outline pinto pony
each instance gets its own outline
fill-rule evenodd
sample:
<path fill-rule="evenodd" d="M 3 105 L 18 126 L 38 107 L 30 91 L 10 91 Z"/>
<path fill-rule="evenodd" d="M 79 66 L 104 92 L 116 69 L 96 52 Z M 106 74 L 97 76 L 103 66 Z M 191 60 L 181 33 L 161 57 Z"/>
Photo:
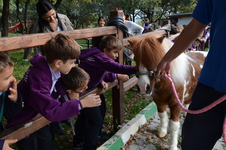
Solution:
<path fill-rule="evenodd" d="M 168 39 L 163 36 L 157 37 L 157 34 L 151 33 L 147 35 L 142 37 L 135 37 L 128 40 L 132 48 L 134 54 L 134 58 L 136 62 L 137 70 L 140 70 L 137 74 L 138 78 L 138 85 L 141 94 L 146 95 L 152 95 L 153 99 L 157 106 L 158 110 L 158 114 L 160 118 L 160 125 L 158 133 L 158 137 L 163 137 L 167 134 L 168 121 L 168 117 L 166 111 L 168 106 L 170 110 L 170 119 L 169 123 L 170 135 L 171 140 L 170 143 L 170 150 L 177 150 L 177 143 L 179 127 L 179 120 L 181 109 L 176 100 L 172 89 L 170 81 L 166 78 L 162 77 L 158 78 L 155 77 L 155 71 L 154 71 L 161 60 L 168 50 L 172 47 L 173 43 Z M 191 97 L 195 88 L 197 84 L 197 79 L 199 75 L 203 65 L 207 52 L 199 52 L 195 51 L 197 52 L 184 53 L 179 56 L 171 63 L 171 67 L 170 74 L 173 81 L 179 98 L 187 109 L 191 101 Z"/>

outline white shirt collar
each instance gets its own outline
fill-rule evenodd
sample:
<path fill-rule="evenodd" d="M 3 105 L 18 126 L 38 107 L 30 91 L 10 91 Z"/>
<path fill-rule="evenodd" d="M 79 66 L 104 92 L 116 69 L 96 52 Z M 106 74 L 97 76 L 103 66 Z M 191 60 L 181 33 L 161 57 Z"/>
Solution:
<path fill-rule="evenodd" d="M 60 71 L 58 71 L 54 73 L 51 67 L 49 66 L 52 76 L 52 85 L 50 93 L 51 94 L 54 88 L 56 83 L 61 76 L 61 75 Z"/>

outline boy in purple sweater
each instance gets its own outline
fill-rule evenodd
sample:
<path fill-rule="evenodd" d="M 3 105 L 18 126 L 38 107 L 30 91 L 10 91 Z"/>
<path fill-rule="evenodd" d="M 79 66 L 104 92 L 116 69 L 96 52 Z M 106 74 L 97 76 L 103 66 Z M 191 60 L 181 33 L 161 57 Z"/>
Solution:
<path fill-rule="evenodd" d="M 99 48 L 93 47 L 89 49 L 82 50 L 79 59 L 80 63 L 78 66 L 84 69 L 90 76 L 90 81 L 88 85 L 88 89 L 89 89 L 101 84 L 105 88 L 107 88 L 104 81 L 108 82 L 112 82 L 116 79 L 123 80 L 125 81 L 129 79 L 128 75 L 136 73 L 136 66 L 123 65 L 114 61 L 118 56 L 118 52 L 124 48 L 119 40 L 114 36 L 104 36 L 101 40 Z M 102 101 L 101 106 L 97 107 L 90 108 L 86 108 L 82 110 L 80 115 L 79 115 L 75 125 L 75 130 L 76 136 L 75 134 L 73 144 L 75 149 L 79 149 L 82 145 L 82 147 L 87 150 L 93 150 L 97 148 L 98 135 L 100 134 L 106 110 L 106 106 L 105 102 L 104 95 L 100 95 Z M 120 75 L 122 74 L 129 74 L 127 75 Z M 84 145 L 82 144 L 84 141 Z M 119 73 L 121 74 L 114 74 Z"/>
<path fill-rule="evenodd" d="M 74 62 L 80 54 L 80 50 L 79 46 L 76 41 L 67 36 L 62 34 L 58 34 L 57 36 L 49 40 L 43 47 L 45 54 L 46 58 L 40 54 L 36 54 L 30 61 L 32 65 L 27 71 L 22 79 L 18 85 L 18 89 L 23 96 L 24 102 L 24 107 L 21 113 L 14 119 L 8 124 L 11 126 L 33 118 L 39 114 L 43 115 L 46 118 L 51 121 L 61 121 L 73 116 L 80 114 L 80 110 L 86 107 L 90 107 L 99 106 L 101 102 L 99 96 L 93 94 L 87 97 L 80 101 L 78 100 L 72 100 L 65 102 L 63 97 L 66 93 L 66 90 L 63 86 L 61 80 L 57 80 L 61 77 L 61 73 L 66 74 L 75 66 Z M 52 140 L 48 125 L 44 127 L 33 133 L 27 138 L 25 138 L 18 142 L 17 145 L 19 150 L 34 150 L 38 149 L 47 150 L 53 150 Z"/>
<path fill-rule="evenodd" d="M 12 61 L 9 57 L 9 56 L 2 52 L 0 52 L 0 123 L 1 121 L 4 113 L 4 116 L 8 123 L 12 118 L 17 116 L 20 112 L 22 109 L 22 96 L 17 91 L 17 85 L 16 80 L 13 76 L 14 65 Z M 15 139 L 11 139 L 13 140 L 0 140 L 0 150 L 7 150 L 12 149 L 8 146 L 18 141 Z M 0 129 L 2 132 L 3 128 L 3 127 L 1 123 L 0 124 Z"/>

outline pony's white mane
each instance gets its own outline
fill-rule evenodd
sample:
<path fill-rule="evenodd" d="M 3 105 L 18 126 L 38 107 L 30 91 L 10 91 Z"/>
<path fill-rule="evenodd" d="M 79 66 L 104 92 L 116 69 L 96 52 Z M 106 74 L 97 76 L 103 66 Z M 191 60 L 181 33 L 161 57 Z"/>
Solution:
<path fill-rule="evenodd" d="M 170 73 L 171 77 L 175 84 L 184 83 L 185 80 L 188 74 L 189 69 L 189 65 L 187 64 L 189 64 L 188 59 L 192 59 L 191 58 L 187 58 L 189 57 L 183 53 L 182 54 L 177 57 L 177 58 L 173 60 L 171 64 Z M 170 39 L 165 38 L 162 44 L 162 45 L 166 52 L 171 48 L 174 43 L 169 40 Z"/>

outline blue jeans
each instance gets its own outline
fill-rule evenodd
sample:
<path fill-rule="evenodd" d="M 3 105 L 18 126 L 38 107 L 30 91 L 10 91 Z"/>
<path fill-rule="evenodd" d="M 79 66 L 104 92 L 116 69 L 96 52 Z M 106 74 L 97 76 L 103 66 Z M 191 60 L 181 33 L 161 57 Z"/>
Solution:
<path fill-rule="evenodd" d="M 182 130 L 182 140 L 181 147 L 182 145 L 182 150 L 212 150 L 212 149 L 217 141 L 222 136 L 222 132 L 223 122 L 225 117 L 226 111 L 226 102 L 224 101 L 216 106 L 210 110 L 201 114 L 187 114 L 187 115 L 184 122 Z M 201 109 L 215 101 L 224 95 L 226 93 L 224 93 L 217 91 L 213 88 L 200 83 L 198 83 L 192 97 L 192 102 L 189 107 L 190 110 L 197 110 Z"/>

